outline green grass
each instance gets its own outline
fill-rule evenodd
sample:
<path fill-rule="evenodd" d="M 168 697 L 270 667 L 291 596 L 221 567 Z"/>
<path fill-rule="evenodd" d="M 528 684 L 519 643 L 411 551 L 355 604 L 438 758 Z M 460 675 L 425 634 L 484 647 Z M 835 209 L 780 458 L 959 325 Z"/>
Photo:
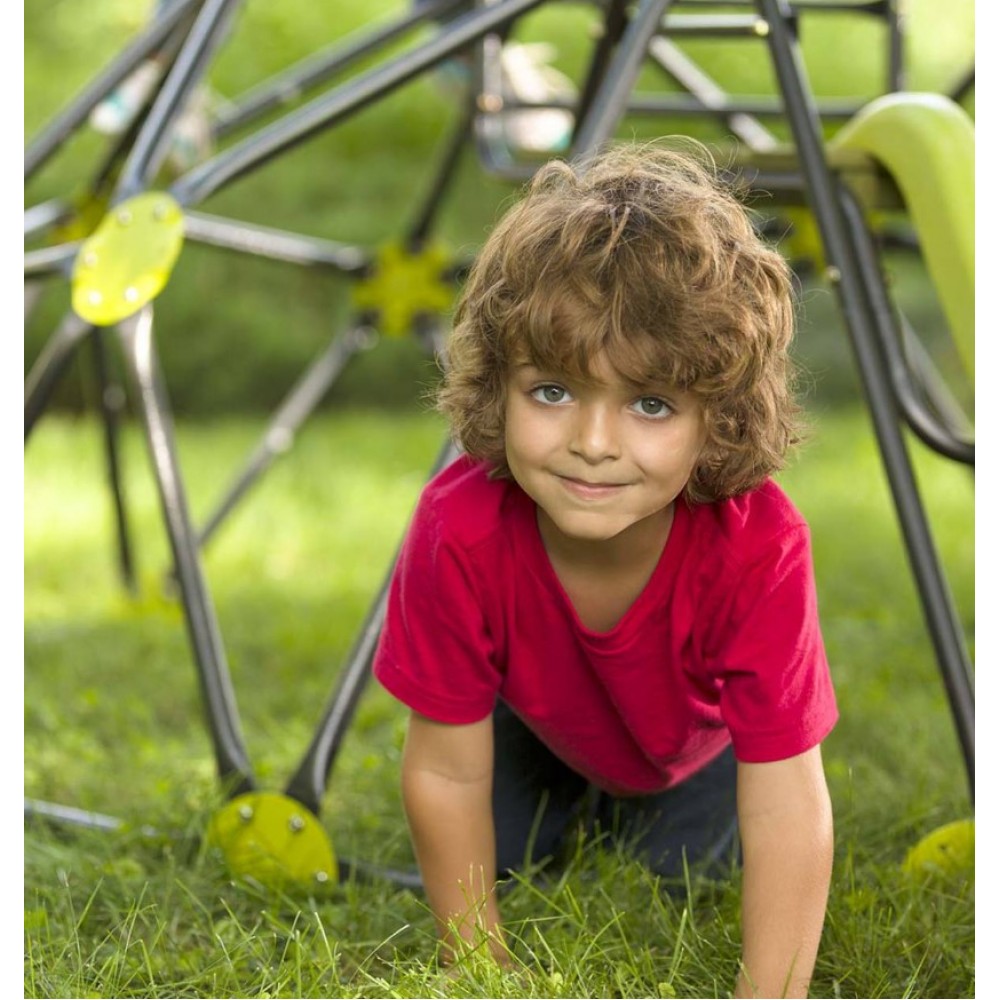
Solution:
<path fill-rule="evenodd" d="M 738 883 L 695 887 L 679 899 L 664 895 L 639 866 L 587 843 L 549 884 L 522 880 L 502 904 L 523 968 L 515 974 L 472 968 L 444 981 L 434 965 L 433 925 L 421 897 L 386 884 L 349 883 L 321 893 L 282 893 L 231 879 L 200 837 L 221 800 L 180 611 L 163 589 L 166 546 L 140 437 L 130 426 L 125 439 L 128 493 L 140 570 L 141 595 L 129 600 L 117 583 L 98 428 L 91 420 L 49 416 L 31 437 L 25 460 L 25 795 L 118 816 L 126 825 L 114 834 L 33 822 L 24 827 L 24 988 L 26 997 L 728 996 L 738 955 Z M 816 412 L 814 438 L 781 479 L 812 523 L 823 625 L 843 718 L 824 748 L 838 831 L 834 882 L 813 994 L 831 997 L 973 997 L 974 885 L 971 873 L 913 880 L 899 869 L 906 852 L 924 833 L 970 812 L 963 764 L 866 421 L 857 411 Z M 443 433 L 438 418 L 423 412 L 346 411 L 316 418 L 224 524 L 205 559 L 251 757 L 263 788 L 279 790 L 306 747 L 341 664 L 384 573 Z M 396 785 L 405 712 L 375 685 L 366 690 L 333 771 L 321 818 L 340 856 L 396 865 L 412 864 Z M 973 633 L 972 477 L 916 448 L 918 470 L 964 628 Z M 260 421 L 233 419 L 179 426 L 179 445 L 194 514 L 202 520 L 261 430 Z"/>

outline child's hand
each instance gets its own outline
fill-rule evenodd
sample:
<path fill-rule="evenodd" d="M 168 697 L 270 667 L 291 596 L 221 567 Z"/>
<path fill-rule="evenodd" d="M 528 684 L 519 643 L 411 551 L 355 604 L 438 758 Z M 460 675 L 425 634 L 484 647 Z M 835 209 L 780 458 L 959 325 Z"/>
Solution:
<path fill-rule="evenodd" d="M 457 984 L 465 982 L 476 987 L 476 992 L 482 992 L 484 987 L 489 987 L 487 995 L 504 995 L 513 992 L 517 994 L 525 991 L 518 987 L 528 985 L 530 978 L 529 970 L 508 953 L 491 955 L 480 950 L 474 950 L 443 966 L 437 985 L 446 995 L 453 992 Z M 456 992 L 456 996 L 465 995 Z"/>

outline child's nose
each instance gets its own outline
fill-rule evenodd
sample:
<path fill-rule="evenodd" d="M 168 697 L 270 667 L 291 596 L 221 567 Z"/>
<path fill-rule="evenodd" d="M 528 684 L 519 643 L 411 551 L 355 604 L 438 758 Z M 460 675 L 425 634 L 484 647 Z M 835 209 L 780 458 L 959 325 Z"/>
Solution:
<path fill-rule="evenodd" d="M 620 443 L 616 415 L 611 407 L 600 405 L 583 405 L 579 408 L 577 418 L 574 424 L 570 450 L 592 464 L 620 456 Z"/>

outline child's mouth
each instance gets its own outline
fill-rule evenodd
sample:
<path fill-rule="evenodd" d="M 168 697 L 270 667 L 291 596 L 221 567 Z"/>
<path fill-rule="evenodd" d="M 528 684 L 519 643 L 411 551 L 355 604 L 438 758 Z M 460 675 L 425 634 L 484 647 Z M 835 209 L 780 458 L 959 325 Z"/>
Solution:
<path fill-rule="evenodd" d="M 559 480 L 567 491 L 573 495 L 585 499 L 601 499 L 611 496 L 624 489 L 626 484 L 588 481 L 559 475 Z"/>

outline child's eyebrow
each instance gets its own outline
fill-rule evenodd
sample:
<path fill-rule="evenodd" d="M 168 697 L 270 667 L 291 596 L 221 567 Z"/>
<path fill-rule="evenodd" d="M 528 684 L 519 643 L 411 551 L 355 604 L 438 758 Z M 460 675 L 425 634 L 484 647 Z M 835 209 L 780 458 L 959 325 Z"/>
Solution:
<path fill-rule="evenodd" d="M 676 396 L 683 391 L 675 384 L 664 381 L 647 381 L 649 382 L 628 383 L 631 389 L 637 393 L 643 395 Z"/>
<path fill-rule="evenodd" d="M 512 374 L 521 374 L 526 372 L 535 373 L 541 377 L 555 377 L 555 373 L 547 369 L 539 367 L 536 363 L 529 361 L 521 361 L 512 364 L 511 368 Z"/>

